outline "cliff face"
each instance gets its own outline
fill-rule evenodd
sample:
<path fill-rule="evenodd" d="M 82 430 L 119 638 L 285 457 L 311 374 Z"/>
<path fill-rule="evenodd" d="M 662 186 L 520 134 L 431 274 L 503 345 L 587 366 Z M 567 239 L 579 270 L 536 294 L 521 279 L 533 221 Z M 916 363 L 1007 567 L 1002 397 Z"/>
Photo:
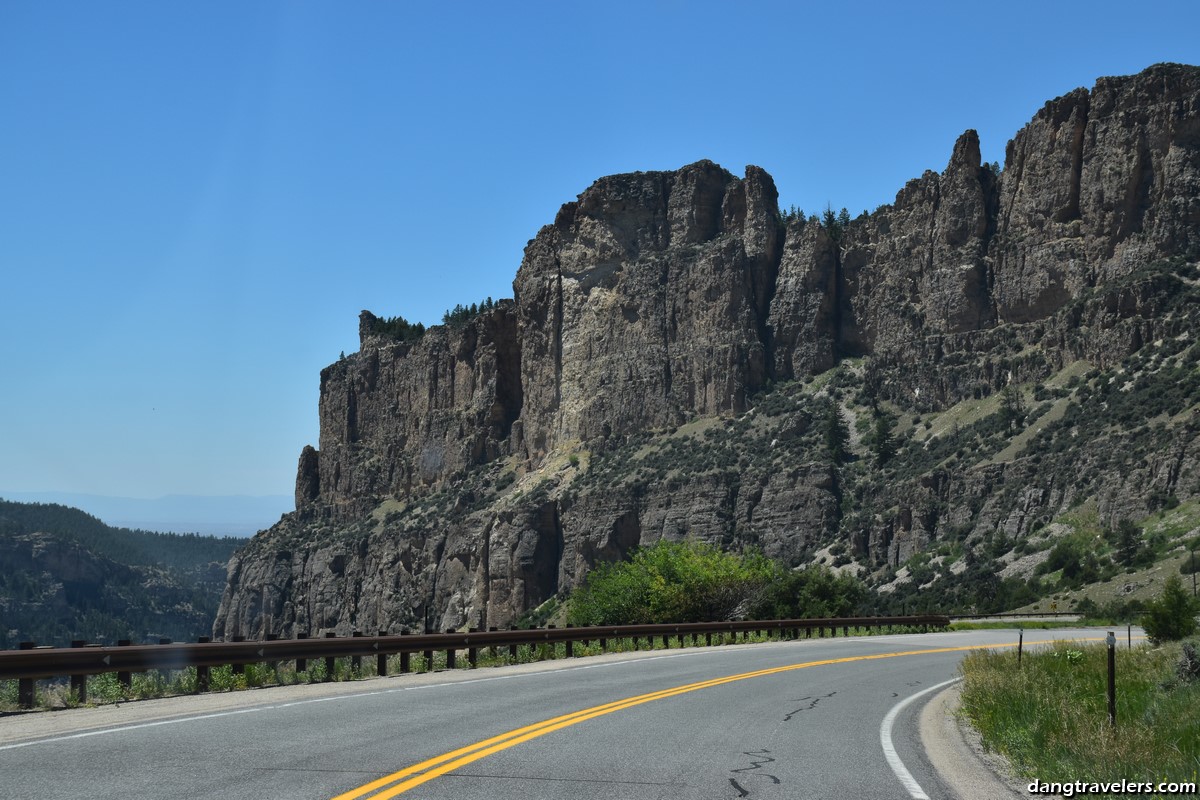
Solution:
<path fill-rule="evenodd" d="M 316 502 L 334 505 L 350 519 L 374 508 L 374 499 L 393 495 L 402 496 L 457 471 L 492 460 L 509 451 L 508 436 L 523 402 L 516 314 L 510 304 L 504 304 L 455 328 L 438 327 L 414 342 L 397 341 L 371 331 L 375 316 L 364 310 L 360 322 L 361 352 L 327 367 L 321 372 L 319 452 L 307 447 L 301 457 L 297 482 L 297 508 Z"/>
<path fill-rule="evenodd" d="M 521 333 L 521 378 L 525 391 L 521 443 L 525 455 L 536 460 L 566 441 L 593 442 L 678 423 L 694 415 L 744 410 L 747 394 L 761 387 L 769 374 L 763 337 L 781 244 L 776 187 L 766 173 L 752 166 L 741 181 L 710 162 L 701 162 L 672 173 L 641 173 L 602 179 L 560 210 L 554 225 L 543 228 L 529 246 L 514 283 Z"/>
<path fill-rule="evenodd" d="M 876 409 L 882 401 L 896 413 L 941 414 L 1010 386 L 1044 382 L 1077 362 L 1108 370 L 1152 343 L 1194 335 L 1195 306 L 1179 300 L 1194 284 L 1179 272 L 1200 255 L 1200 68 L 1162 64 L 1136 76 L 1107 79 L 1048 103 L 1009 144 L 1002 174 L 983 164 L 975 132 L 962 134 L 944 171 L 910 181 L 891 204 L 842 225 L 781 218 L 771 177 L 753 166 L 740 179 L 707 161 L 668 172 L 603 177 L 562 210 L 529 244 L 513 285 L 515 299 L 409 342 L 374 333 L 374 316 L 363 312 L 361 350 L 321 372 L 320 449 L 305 448 L 297 475 L 297 509 L 233 560 L 215 635 L 294 630 L 389 628 L 428 619 L 436 626 L 499 625 L 579 582 L 590 566 L 661 538 L 697 537 L 731 547 L 751 545 L 796 564 L 830 541 L 847 541 L 865 566 L 897 562 L 952 529 L 1027 529 L 1013 519 L 1012 476 L 1030 469 L 1011 465 L 956 473 L 939 464 L 876 485 L 882 506 L 868 514 L 846 495 L 868 486 L 820 454 L 812 402 L 839 396 L 816 382 L 796 396 L 771 387 L 841 369 Z M 1048 476 L 1045 490 L 1024 502 L 1023 518 L 1054 513 L 1073 500 L 1060 479 Z M 1184 454 L 1168 488 L 1187 495 L 1194 455 Z M 1137 508 L 1146 498 L 1123 488 L 1119 508 Z"/>

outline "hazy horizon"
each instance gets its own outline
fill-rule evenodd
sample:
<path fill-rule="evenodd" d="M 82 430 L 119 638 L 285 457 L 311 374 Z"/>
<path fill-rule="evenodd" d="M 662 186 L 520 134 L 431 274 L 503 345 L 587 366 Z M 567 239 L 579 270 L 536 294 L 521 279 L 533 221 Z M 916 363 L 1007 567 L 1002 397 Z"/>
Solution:
<path fill-rule="evenodd" d="M 80 509 L 110 526 L 170 533 L 196 533 L 219 536 L 249 537 L 273 525 L 282 514 L 294 510 L 294 497 L 284 495 L 251 496 L 241 495 L 217 496 L 189 495 L 167 495 L 154 498 L 118 497 L 65 492 L 25 492 L 0 490 L 0 499 L 14 502 L 56 504 Z"/>

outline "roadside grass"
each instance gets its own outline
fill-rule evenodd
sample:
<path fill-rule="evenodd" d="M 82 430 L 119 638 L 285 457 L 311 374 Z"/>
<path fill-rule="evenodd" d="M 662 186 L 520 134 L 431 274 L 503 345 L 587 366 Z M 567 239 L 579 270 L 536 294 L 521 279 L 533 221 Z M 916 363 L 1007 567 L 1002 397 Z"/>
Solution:
<path fill-rule="evenodd" d="M 1196 781 L 1200 766 L 1200 680 L 1183 678 L 1177 670 L 1181 655 L 1180 643 L 1158 647 L 1118 648 L 1116 670 L 1117 726 L 1110 727 L 1107 709 L 1107 647 L 1060 642 L 1048 649 L 1026 652 L 1019 668 L 1016 652 L 974 651 L 963 662 L 962 709 L 982 737 L 985 748 L 1004 754 L 1022 776 L 1044 781 Z"/>
<path fill-rule="evenodd" d="M 122 686 L 115 673 L 88 676 L 88 703 L 80 703 L 66 680 L 41 680 L 36 683 L 36 709 L 45 710 L 91 706 L 192 694 L 198 689 L 195 667 L 182 670 L 156 671 L 132 674 L 129 687 Z M 239 691 L 265 687 L 328 682 L 325 659 L 308 659 L 305 670 L 297 672 L 295 662 L 245 664 L 239 674 L 229 665 L 210 668 L 209 692 Z M 599 640 L 574 643 L 573 658 L 625 652 L 707 647 L 705 635 L 681 639 L 673 634 L 667 644 L 660 635 L 648 641 L 648 637 L 608 639 L 602 649 Z M 566 659 L 566 644 L 560 644 L 519 645 L 514 656 L 507 646 L 478 648 L 476 669 Z M 364 656 L 357 668 L 350 657 L 336 658 L 330 681 L 349 681 L 378 677 L 376 658 Z M 447 651 L 432 651 L 432 661 L 427 661 L 423 652 L 409 654 L 408 674 L 420 674 L 447 670 Z M 757 631 L 745 634 L 713 633 L 712 646 L 778 641 L 778 635 L 768 636 Z M 18 680 L 0 680 L 0 713 L 18 712 Z M 890 629 L 849 631 L 851 636 L 883 635 L 922 632 L 918 627 L 896 626 Z M 389 676 L 401 675 L 402 657 L 398 654 L 390 654 L 387 663 Z M 456 669 L 470 669 L 467 650 L 457 650 Z M 822 638 L 814 631 L 811 639 Z M 836 638 L 844 638 L 840 629 Z"/>
<path fill-rule="evenodd" d="M 997 621 L 957 622 L 950 623 L 949 631 L 963 631 L 1009 629 L 1041 630 L 1086 627 L 1107 624 L 1106 621 L 1085 620 L 1065 621 L 1036 620 L 1006 621 L 995 620 Z"/>

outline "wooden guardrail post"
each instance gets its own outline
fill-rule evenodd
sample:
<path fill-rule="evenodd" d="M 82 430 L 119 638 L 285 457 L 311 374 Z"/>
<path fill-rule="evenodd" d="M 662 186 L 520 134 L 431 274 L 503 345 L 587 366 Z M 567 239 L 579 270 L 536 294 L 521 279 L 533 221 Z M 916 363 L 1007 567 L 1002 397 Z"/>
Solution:
<path fill-rule="evenodd" d="M 278 661 L 273 660 L 266 662 L 267 667 L 275 677 L 276 681 L 278 681 Z M 270 642 L 277 641 L 279 637 L 277 633 L 267 633 L 265 636 L 265 641 Z"/>
<path fill-rule="evenodd" d="M 325 672 L 323 682 L 333 681 L 336 670 L 336 660 L 334 656 L 325 656 L 324 660 Z M 338 637 L 334 631 L 325 632 L 325 639 L 333 639 Z"/>
<path fill-rule="evenodd" d="M 35 702 L 35 680 L 31 678 L 20 678 L 18 681 L 18 707 L 26 709 L 33 709 Z M 21 642 L 17 645 L 19 650 L 31 650 L 36 648 L 36 642 L 29 641 L 27 642 Z"/>
<path fill-rule="evenodd" d="M 358 655 L 350 656 L 350 675 L 362 675 L 362 656 Z M 350 631 L 350 638 L 362 638 L 362 631 Z"/>
<path fill-rule="evenodd" d="M 245 666 L 243 663 L 233 663 L 231 666 L 231 671 L 233 675 L 240 675 L 244 674 Z M 239 635 L 235 636 L 232 636 L 230 640 L 234 643 L 242 643 L 246 641 L 246 637 L 243 635 Z"/>
<path fill-rule="evenodd" d="M 74 697 L 75 701 L 81 704 L 86 704 L 88 695 L 87 682 L 87 675 L 72 675 L 70 678 L 70 690 Z M 86 647 L 88 643 L 86 640 L 72 640 L 70 644 L 71 648 L 79 648 Z"/>
<path fill-rule="evenodd" d="M 402 650 L 400 654 L 400 671 L 402 674 L 410 672 L 411 668 L 410 660 L 411 654 L 408 650 Z M 410 632 L 404 627 L 400 632 L 400 636 L 406 636 Z"/>
<path fill-rule="evenodd" d="M 574 658 L 574 639 L 568 638 L 565 642 L 565 658 Z M 574 626 L 569 623 L 565 626 L 569 629 Z"/>
<path fill-rule="evenodd" d="M 509 655 L 511 659 L 515 662 L 518 658 L 518 645 L 512 642 L 509 646 Z M 516 629 L 511 623 L 508 627 L 508 630 L 510 633 Z"/>
<path fill-rule="evenodd" d="M 203 693 L 208 692 L 210 688 L 210 668 L 206 665 L 198 665 L 196 668 L 196 693 Z M 211 641 L 211 637 L 199 637 L 197 641 L 201 644 L 207 643 Z"/>
<path fill-rule="evenodd" d="M 456 669 L 456 649 L 452 647 L 448 647 L 446 650 L 446 663 L 447 669 Z M 448 630 L 444 633 L 451 634 L 455 632 L 452 630 Z"/>
<path fill-rule="evenodd" d="M 434 664 L 434 651 L 431 649 L 426 649 L 423 654 L 424 656 L 424 670 L 427 672 L 432 672 Z M 431 632 L 429 624 L 427 623 L 424 628 L 424 634 L 428 636 Z"/>
<path fill-rule="evenodd" d="M 169 669 L 159 669 L 158 673 L 162 681 L 166 682 L 169 678 Z M 158 642 L 159 645 L 167 645 L 172 644 L 172 639 L 168 638 L 160 638 Z"/>
<path fill-rule="evenodd" d="M 131 689 L 131 671 L 118 671 L 117 674 L 118 683 L 127 691 Z M 117 642 L 118 647 L 131 646 L 131 640 L 126 639 L 122 639 Z"/>
<path fill-rule="evenodd" d="M 478 647 L 468 645 L 467 652 L 469 666 L 473 669 L 478 666 Z M 468 633 L 477 633 L 480 629 L 477 627 L 469 627 Z"/>
<path fill-rule="evenodd" d="M 377 654 L 376 659 L 376 674 L 380 677 L 386 677 L 388 674 L 388 654 L 381 649 Z M 388 635 L 387 631 L 381 629 L 377 636 L 383 637 Z"/>
<path fill-rule="evenodd" d="M 295 669 L 297 673 L 306 672 L 307 670 L 307 659 L 303 658 L 297 658 L 295 661 Z M 296 633 L 296 640 L 306 640 L 308 637 L 308 633 Z"/>
<path fill-rule="evenodd" d="M 362 660 L 361 655 L 356 654 L 351 656 L 351 668 L 352 674 L 361 675 L 362 665 Z M 356 630 L 351 632 L 352 638 L 363 638 L 363 632 Z"/>

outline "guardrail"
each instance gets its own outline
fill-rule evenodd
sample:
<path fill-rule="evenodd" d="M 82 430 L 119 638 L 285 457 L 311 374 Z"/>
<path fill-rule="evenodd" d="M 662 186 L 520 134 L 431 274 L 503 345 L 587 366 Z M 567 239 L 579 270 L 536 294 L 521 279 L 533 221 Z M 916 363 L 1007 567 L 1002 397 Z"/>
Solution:
<path fill-rule="evenodd" d="M 1025 613 L 1015 613 L 1011 612 L 986 614 L 976 614 L 966 613 L 949 615 L 950 620 L 997 619 L 1028 619 L 1036 617 L 1081 617 L 1081 613 L 1077 611 L 1048 611 L 1044 612 L 1034 611 Z"/>
<path fill-rule="evenodd" d="M 36 680 L 71 676 L 72 689 L 81 703 L 86 702 L 86 676 L 116 672 L 122 685 L 130 686 L 134 671 L 197 669 L 196 692 L 208 691 L 210 668 L 231 665 L 236 671 L 248 664 L 294 661 L 298 672 L 306 671 L 308 660 L 325 659 L 327 681 L 334 674 L 334 659 L 348 656 L 360 665 L 363 657 L 375 656 L 378 675 L 388 675 L 387 656 L 400 654 L 400 672 L 410 672 L 410 654 L 421 653 L 431 667 L 434 651 L 445 651 L 447 668 L 456 668 L 458 651 L 466 650 L 469 666 L 476 667 L 479 648 L 508 648 L 514 658 L 520 645 L 565 643 L 565 655 L 572 658 L 575 643 L 598 641 L 603 652 L 611 640 L 632 639 L 636 650 L 644 639 L 652 649 L 656 636 L 668 647 L 673 636 L 682 648 L 686 636 L 697 646 L 700 635 L 710 647 L 715 635 L 741 635 L 744 642 L 751 632 L 785 638 L 812 638 L 815 629 L 818 637 L 856 630 L 904 627 L 926 630 L 947 628 L 951 619 L 941 615 L 794 619 L 587 627 L 543 628 L 411 634 L 407 633 L 366 636 L 359 631 L 348 637 L 327 633 L 324 638 L 268 639 L 248 642 L 236 636 L 234 641 L 185 643 L 132 644 L 124 641 L 115 646 L 98 646 L 76 641 L 68 648 L 38 647 L 32 642 L 21 643 L 20 649 L 0 651 L 0 679 L 18 679 L 18 704 L 25 709 L 34 707 Z"/>

